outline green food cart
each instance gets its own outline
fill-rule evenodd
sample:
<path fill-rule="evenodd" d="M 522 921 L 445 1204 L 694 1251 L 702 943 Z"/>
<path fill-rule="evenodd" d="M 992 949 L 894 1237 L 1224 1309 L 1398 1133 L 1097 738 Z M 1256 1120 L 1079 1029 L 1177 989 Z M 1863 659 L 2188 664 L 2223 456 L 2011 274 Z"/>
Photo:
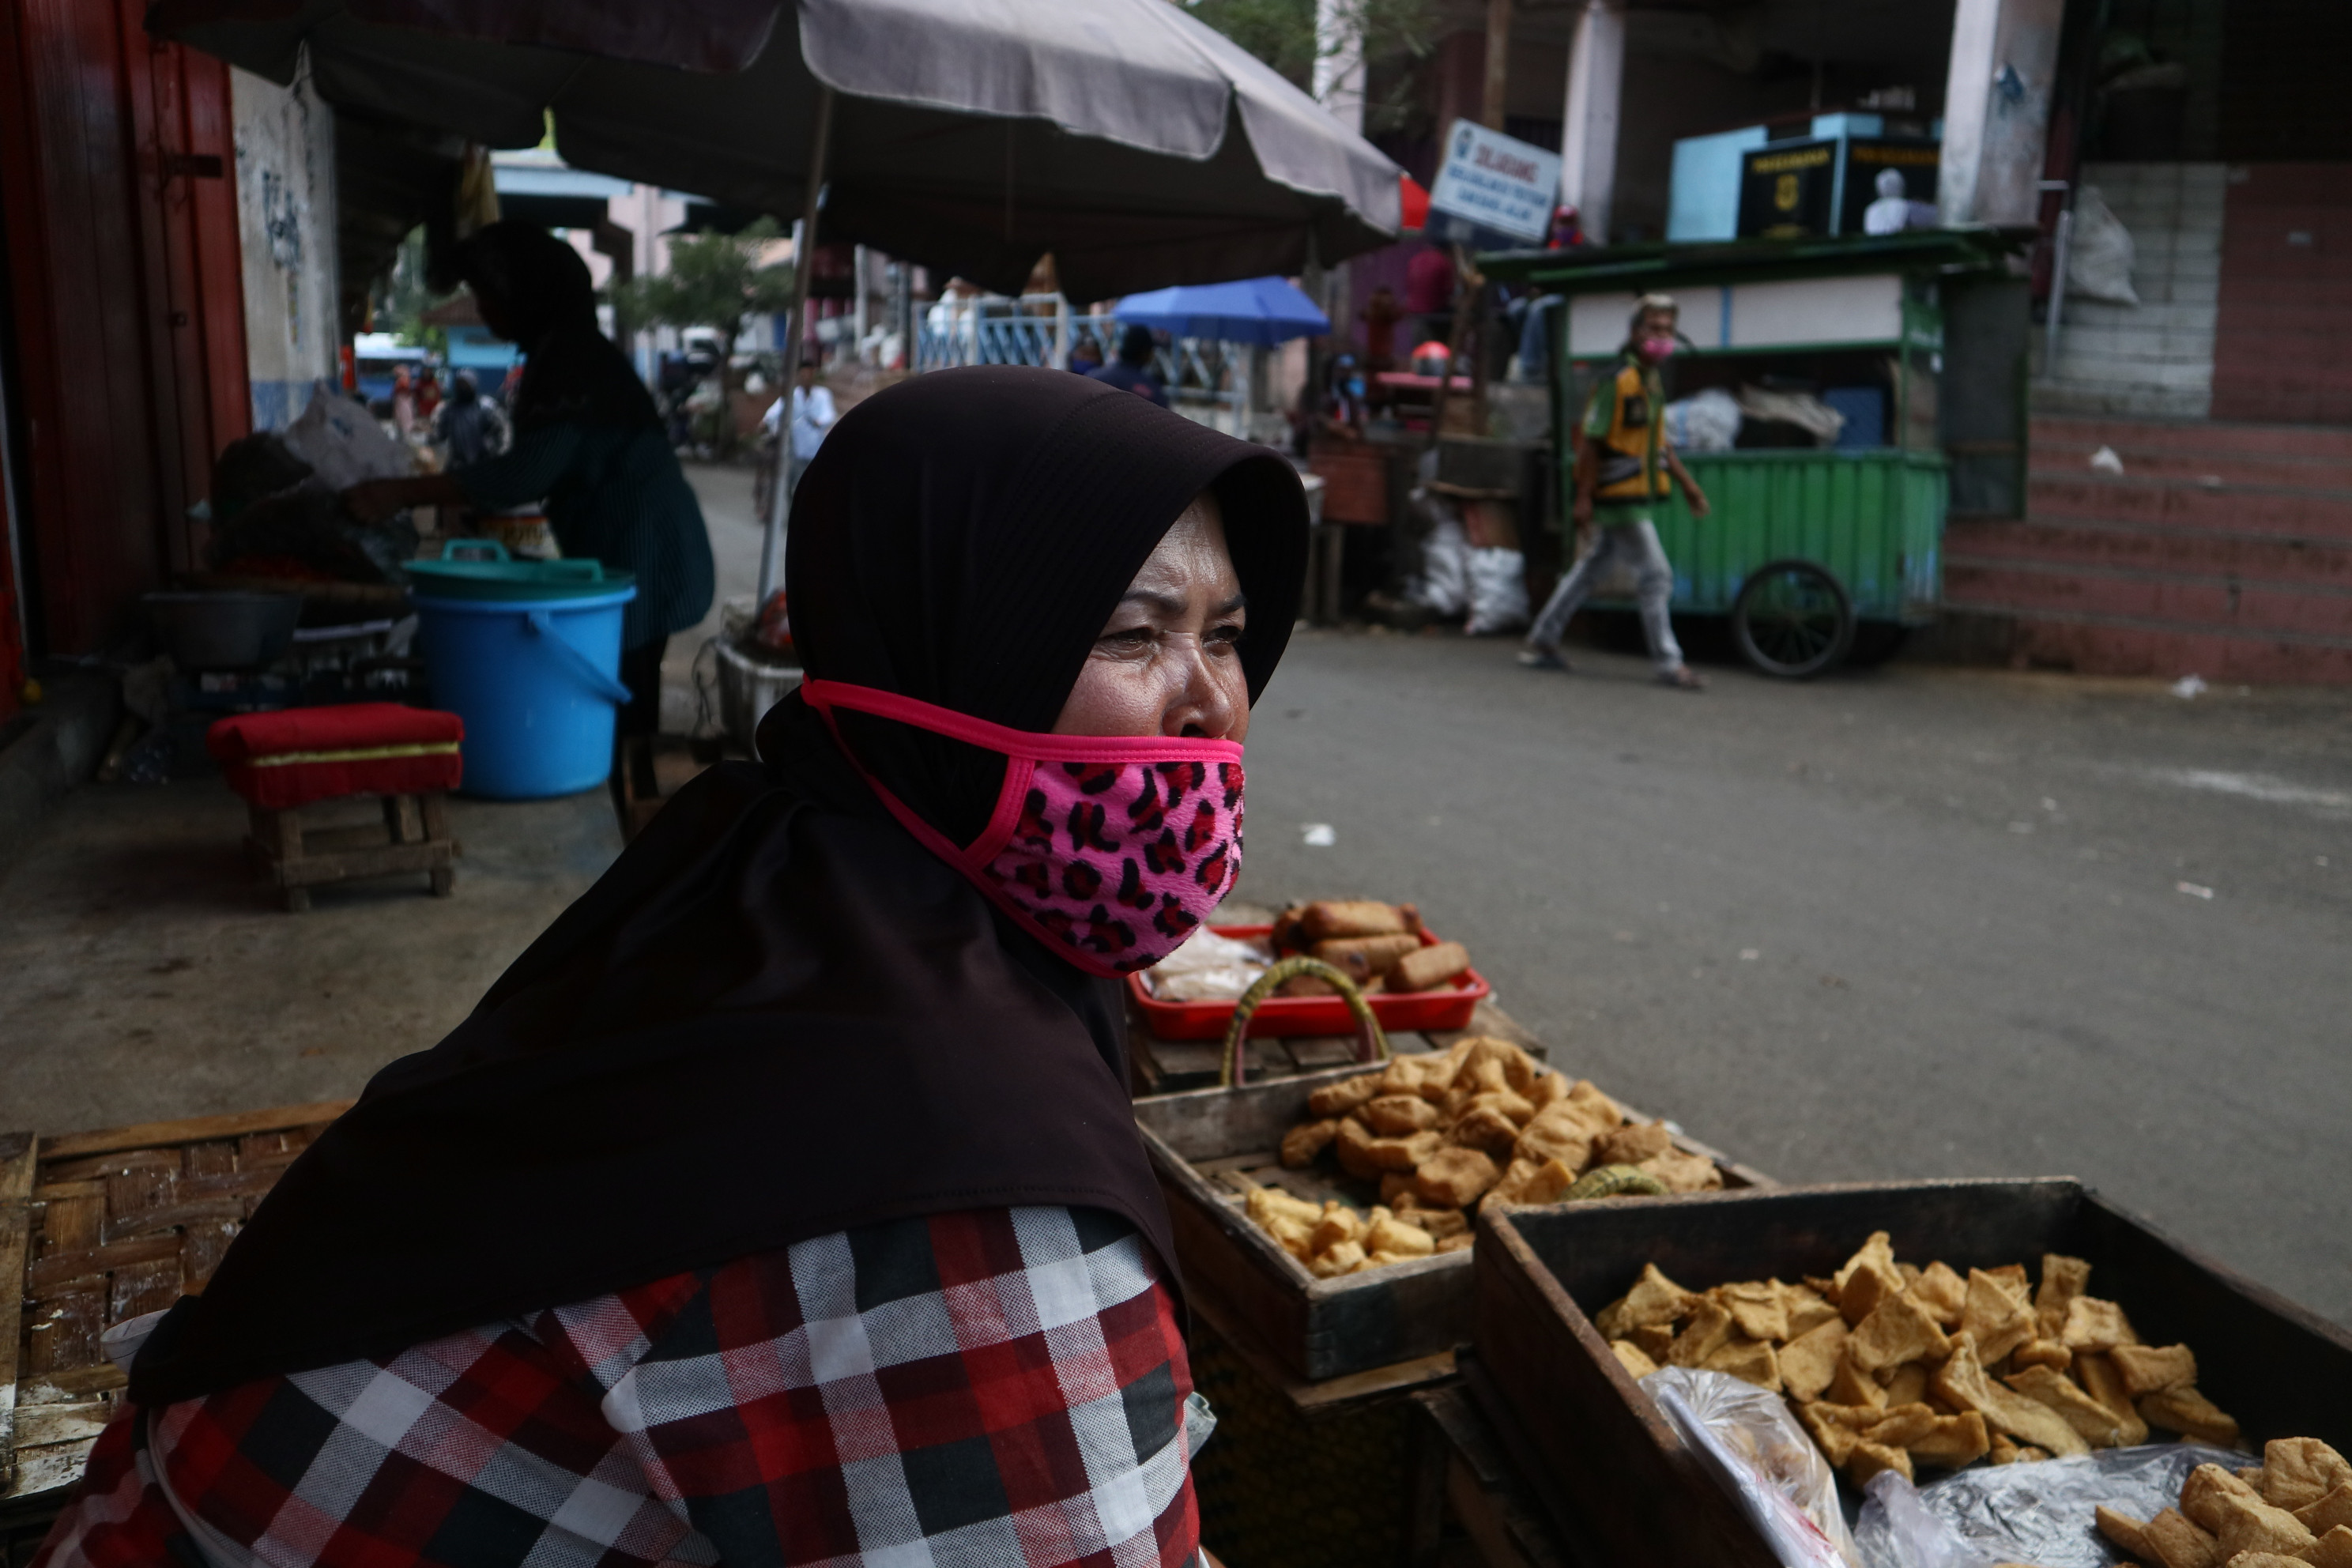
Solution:
<path fill-rule="evenodd" d="M 1596 377 L 1612 368 L 1637 297 L 1655 291 L 1675 296 L 1686 345 L 1666 372 L 1670 401 L 1704 391 L 1801 393 L 1848 416 L 1832 446 L 1795 426 L 1752 421 L 1767 444 L 1679 454 L 1711 501 L 1707 518 L 1694 520 L 1678 490 L 1653 512 L 1675 572 L 1675 612 L 1727 616 L 1740 654 L 1767 675 L 1807 679 L 1844 661 L 1874 662 L 1895 652 L 1910 628 L 1933 622 L 1940 593 L 1942 532 L 1948 514 L 2018 515 L 2023 496 L 2028 308 L 2023 270 L 2011 260 L 2032 231 L 1974 227 L 1913 231 L 1893 236 L 1620 246 L 1577 251 L 1514 251 L 1480 257 L 1487 279 L 1562 297 L 1551 310 L 1556 443 L 1570 496 L 1579 417 Z"/>

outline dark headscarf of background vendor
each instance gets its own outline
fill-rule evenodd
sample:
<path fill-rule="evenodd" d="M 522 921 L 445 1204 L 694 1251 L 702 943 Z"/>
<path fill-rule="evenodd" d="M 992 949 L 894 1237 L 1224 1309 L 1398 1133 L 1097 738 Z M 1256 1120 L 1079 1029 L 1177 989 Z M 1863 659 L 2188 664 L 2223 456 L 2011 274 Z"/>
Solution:
<path fill-rule="evenodd" d="M 506 219 L 485 226 L 457 244 L 453 256 L 455 272 L 479 296 L 490 295 L 510 337 L 526 357 L 510 415 L 518 433 L 569 420 L 628 427 L 660 425 L 659 413 L 626 355 L 598 329 L 594 289 L 585 262 L 574 248 L 530 223 Z"/>
<path fill-rule="evenodd" d="M 201 1296 L 183 1303 L 140 1354 L 130 1392 L 142 1404 L 186 1398 L 257 1377 L 392 1352 L 433 1337 L 863 1224 L 960 1208 L 1015 1205 L 1094 1206 L 1123 1216 L 1173 1269 L 1167 1213 L 1130 1114 L 1118 991 L 1049 953 L 887 816 L 814 712 L 793 697 L 761 724 L 761 763 L 720 764 L 679 792 L 597 884 L 558 920 L 438 1047 L 394 1063 L 278 1182 Z M 892 690 L 1023 730 L 1050 730 L 1097 635 L 1140 564 L 1194 495 L 1214 489 L 1250 613 L 1241 656 L 1255 701 L 1286 643 L 1303 584 L 1307 517 L 1298 479 L 1281 459 L 1101 384 L 1048 370 L 997 367 L 933 373 L 879 393 L 845 416 L 802 481 L 787 565 L 796 640 L 810 675 Z M 984 823 L 1002 778 L 1001 758 L 918 730 L 845 713 L 844 735 L 864 766 L 950 835 L 966 840 Z"/>

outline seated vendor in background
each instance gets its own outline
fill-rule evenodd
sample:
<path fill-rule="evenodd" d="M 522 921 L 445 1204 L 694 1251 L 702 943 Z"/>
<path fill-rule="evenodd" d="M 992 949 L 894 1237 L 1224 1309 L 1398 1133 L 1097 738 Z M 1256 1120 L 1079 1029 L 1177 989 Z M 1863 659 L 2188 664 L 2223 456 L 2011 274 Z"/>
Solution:
<path fill-rule="evenodd" d="M 541 500 L 562 554 L 635 573 L 638 593 L 625 609 L 621 679 L 633 696 L 618 721 L 622 734 L 651 734 L 659 729 L 661 662 L 668 637 L 700 621 L 714 595 L 714 566 L 703 515 L 665 435 L 658 411 L 625 354 L 598 331 L 591 276 L 577 251 L 530 224 L 508 219 L 484 227 L 461 245 L 457 265 L 490 331 L 522 347 L 527 361 L 510 408 L 514 444 L 505 453 L 432 476 L 366 481 L 343 492 L 345 508 L 367 522 L 415 505 L 459 505 L 491 510 Z"/>

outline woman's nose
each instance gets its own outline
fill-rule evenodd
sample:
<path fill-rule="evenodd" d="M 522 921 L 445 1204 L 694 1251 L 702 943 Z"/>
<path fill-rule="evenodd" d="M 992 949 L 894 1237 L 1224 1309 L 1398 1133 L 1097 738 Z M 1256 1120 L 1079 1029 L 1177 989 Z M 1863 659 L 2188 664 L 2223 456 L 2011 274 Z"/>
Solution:
<path fill-rule="evenodd" d="M 1171 737 L 1223 738 L 1230 732 L 1238 716 L 1233 681 L 1223 679 L 1210 658 L 1205 646 L 1197 638 L 1186 638 L 1178 656 L 1181 671 L 1175 698 L 1163 713 L 1162 734 Z"/>

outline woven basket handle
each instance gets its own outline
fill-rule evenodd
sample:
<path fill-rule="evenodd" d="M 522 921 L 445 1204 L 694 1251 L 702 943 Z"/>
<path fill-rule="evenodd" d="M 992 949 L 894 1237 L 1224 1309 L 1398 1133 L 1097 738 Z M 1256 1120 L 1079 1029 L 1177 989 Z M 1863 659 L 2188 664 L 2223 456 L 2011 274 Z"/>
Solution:
<path fill-rule="evenodd" d="M 1289 979 L 1310 974 L 1332 984 L 1349 1007 L 1359 1026 L 1360 1062 L 1386 1060 L 1391 1055 L 1385 1033 L 1356 983 L 1341 970 L 1313 956 L 1297 955 L 1276 962 L 1238 999 L 1224 1039 L 1221 1065 L 1221 1088 L 1238 1088 L 1244 1081 L 1246 1059 L 1242 1048 L 1250 1018 L 1261 1003 Z"/>

